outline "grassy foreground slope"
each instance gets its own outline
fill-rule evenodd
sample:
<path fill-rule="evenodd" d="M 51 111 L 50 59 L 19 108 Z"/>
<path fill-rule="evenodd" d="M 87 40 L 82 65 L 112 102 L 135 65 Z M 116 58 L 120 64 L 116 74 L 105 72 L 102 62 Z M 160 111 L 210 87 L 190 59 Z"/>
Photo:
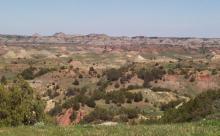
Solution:
<path fill-rule="evenodd" d="M 65 136 L 119 136 L 153 136 L 220 136 L 220 121 L 202 121 L 204 122 L 190 123 L 177 124 L 163 125 L 137 125 L 131 126 L 127 125 L 107 126 L 90 126 L 92 125 L 82 126 L 83 125 L 66 127 L 50 126 L 21 127 L 13 128 L 0 128 L 0 136 Z"/>

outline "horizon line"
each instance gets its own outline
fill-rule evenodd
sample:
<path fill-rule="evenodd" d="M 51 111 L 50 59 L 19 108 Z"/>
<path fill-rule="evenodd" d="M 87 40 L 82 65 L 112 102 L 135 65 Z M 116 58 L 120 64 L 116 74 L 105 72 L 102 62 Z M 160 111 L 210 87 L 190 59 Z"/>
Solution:
<path fill-rule="evenodd" d="M 73 34 L 61 32 L 56 32 L 52 34 L 42 34 L 38 33 L 28 34 L 19 34 L 13 33 L 15 34 L 9 33 L 0 33 L 0 37 L 1 35 L 14 36 L 18 36 L 29 37 L 33 37 L 33 36 L 38 34 L 40 38 L 41 37 L 51 37 L 55 35 L 56 34 L 62 33 L 68 36 L 72 36 L 74 37 L 81 36 L 98 35 L 105 35 L 109 37 L 126 37 L 130 38 L 137 37 L 154 38 L 183 38 L 200 39 L 220 39 L 220 35 L 219 37 L 214 36 L 212 37 L 196 36 L 163 36 L 159 35 L 161 36 L 152 35 L 146 36 L 148 35 L 135 35 L 131 36 L 125 35 L 114 35 L 103 33 L 95 33 L 79 34 Z"/>

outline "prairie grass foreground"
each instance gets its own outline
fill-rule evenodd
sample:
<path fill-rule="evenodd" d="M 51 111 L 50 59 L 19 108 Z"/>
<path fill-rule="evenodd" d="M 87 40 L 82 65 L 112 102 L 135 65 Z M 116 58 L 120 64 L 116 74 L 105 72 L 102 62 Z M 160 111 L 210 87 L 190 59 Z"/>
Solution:
<path fill-rule="evenodd" d="M 42 125 L 29 127 L 27 126 L 22 126 L 14 128 L 0 128 L 0 136 L 220 136 L 220 121 L 201 121 L 203 122 L 187 123 L 180 124 L 150 125 L 131 125 L 133 126 L 121 124 L 114 126 L 110 126 L 88 125 L 82 125 L 65 127 L 53 126 Z"/>

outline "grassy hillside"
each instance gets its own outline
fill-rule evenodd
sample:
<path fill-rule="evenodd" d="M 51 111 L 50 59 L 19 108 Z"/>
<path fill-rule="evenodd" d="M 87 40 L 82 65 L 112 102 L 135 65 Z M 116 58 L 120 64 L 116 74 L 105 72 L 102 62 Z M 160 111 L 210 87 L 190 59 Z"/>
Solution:
<path fill-rule="evenodd" d="M 0 136 L 65 136 L 89 136 L 98 136 L 96 135 L 105 136 L 120 136 L 124 135 L 129 136 L 180 136 L 219 136 L 220 132 L 220 122 L 218 121 L 202 121 L 204 122 L 190 123 L 179 124 L 163 125 L 139 125 L 131 126 L 127 125 L 107 126 L 93 126 L 89 125 L 83 126 L 79 125 L 79 126 L 62 127 L 52 126 L 42 126 L 28 127 L 6 128 L 0 128 Z"/>
<path fill-rule="evenodd" d="M 209 91 L 202 93 L 193 99 L 188 102 L 184 104 L 179 108 L 178 109 L 174 108 L 173 108 L 170 110 L 166 111 L 162 119 L 166 122 L 173 122 L 177 123 L 178 122 L 182 122 L 200 120 L 207 117 L 209 118 L 218 119 L 219 117 L 219 111 L 220 103 L 219 105 L 220 95 L 220 90 L 212 91 L 214 90 L 209 90 Z"/>
<path fill-rule="evenodd" d="M 91 46 L 87 47 L 81 46 L 62 46 L 54 45 L 48 46 L 44 46 L 30 46 L 25 47 L 21 46 L 8 46 L 0 48 L 0 126 L 9 126 L 32 125 L 39 122 L 51 122 L 55 124 L 64 125 L 78 124 L 79 123 L 98 124 L 109 121 L 132 124 L 141 124 L 144 122 L 156 123 L 161 122 L 161 117 L 163 117 L 165 123 L 170 122 L 174 123 L 196 121 L 206 119 L 220 119 L 220 102 L 219 98 L 214 98 L 220 94 L 207 95 L 206 100 L 200 94 L 209 90 L 216 90 L 220 89 L 220 68 L 219 64 L 220 60 L 215 53 L 206 54 L 187 52 L 179 54 L 180 50 L 174 50 L 173 46 L 171 51 L 161 50 L 155 47 L 154 51 L 142 48 L 139 52 L 139 47 L 125 48 L 119 46 L 112 48 Z M 51 127 L 46 127 L 47 129 L 28 128 L 23 128 L 11 129 L 17 134 L 18 129 L 24 129 L 20 132 L 27 131 L 52 131 L 63 130 L 63 128 Z M 127 132 L 128 126 L 121 125 L 111 129 Z M 86 132 L 87 128 L 80 126 L 76 128 L 71 127 L 67 129 L 73 130 Z M 18 75 L 27 86 L 17 85 L 15 81 Z M 142 126 L 136 126 L 130 128 L 141 132 L 146 128 Z M 102 127 L 100 128 L 94 127 L 95 130 L 109 131 Z M 175 126 L 176 128 L 181 125 L 170 125 L 171 129 Z M 36 104 L 35 101 L 39 101 L 43 104 Z M 163 128 L 168 126 L 156 126 Z M 33 98 L 37 99 L 32 103 Z M 28 93 L 30 89 L 32 93 Z M 149 132 L 152 131 L 151 126 Z"/>

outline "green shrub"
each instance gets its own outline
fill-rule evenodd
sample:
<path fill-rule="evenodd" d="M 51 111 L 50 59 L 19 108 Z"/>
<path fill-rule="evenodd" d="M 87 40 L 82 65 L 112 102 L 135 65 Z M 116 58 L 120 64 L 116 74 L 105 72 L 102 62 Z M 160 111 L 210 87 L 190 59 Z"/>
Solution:
<path fill-rule="evenodd" d="M 30 80 L 34 79 L 35 75 L 34 77 L 34 71 L 37 69 L 34 67 L 30 67 L 22 71 L 21 75 L 24 79 L 29 80 Z"/>
<path fill-rule="evenodd" d="M 130 90 L 144 88 L 142 86 L 136 85 L 129 85 L 127 88 L 127 90 Z"/>
<path fill-rule="evenodd" d="M 82 106 L 84 106 L 89 98 L 83 94 L 82 94 L 75 96 L 75 98 L 74 99 L 78 102 L 82 104 Z"/>
<path fill-rule="evenodd" d="M 75 121 L 77 117 L 77 112 L 73 112 L 71 116 L 70 117 L 71 121 Z"/>
<path fill-rule="evenodd" d="M 76 101 L 74 101 L 74 103 L 72 105 L 73 110 L 78 111 L 80 108 L 80 104 Z"/>
<path fill-rule="evenodd" d="M 94 67 L 90 67 L 89 70 L 90 71 L 92 72 L 95 71 Z"/>
<path fill-rule="evenodd" d="M 110 81 L 114 81 L 118 80 L 121 76 L 122 75 L 121 71 L 113 68 L 109 70 L 106 72 L 107 79 Z"/>
<path fill-rule="evenodd" d="M 121 114 L 119 117 L 121 122 L 128 122 L 129 120 L 128 115 L 124 114 Z"/>
<path fill-rule="evenodd" d="M 88 115 L 84 118 L 84 121 L 88 123 L 96 121 L 112 121 L 113 117 L 113 114 L 109 111 L 105 109 L 101 108 L 95 108 L 94 111 L 93 111 Z"/>
<path fill-rule="evenodd" d="M 173 91 L 167 88 L 158 87 L 154 87 L 150 89 L 154 92 L 170 92 Z"/>
<path fill-rule="evenodd" d="M 146 69 L 143 68 L 144 69 L 140 69 L 137 73 L 138 74 L 138 78 L 139 78 L 144 80 L 144 82 L 143 86 L 148 88 L 149 87 L 149 83 L 154 80 L 162 79 L 162 76 L 167 73 L 166 72 L 163 68 Z"/>
<path fill-rule="evenodd" d="M 76 79 L 73 83 L 73 85 L 77 85 L 75 86 L 79 85 L 79 81 Z"/>
<path fill-rule="evenodd" d="M 150 101 L 146 98 L 145 97 L 145 102 L 148 103 Z"/>
<path fill-rule="evenodd" d="M 111 91 L 113 92 L 108 92 L 105 97 L 105 99 L 111 100 L 112 102 L 116 104 L 118 103 L 122 104 L 125 103 L 125 95 L 124 91 Z"/>
<path fill-rule="evenodd" d="M 128 98 L 127 101 L 127 103 L 132 104 L 132 99 Z"/>
<path fill-rule="evenodd" d="M 139 102 L 143 100 L 143 96 L 141 92 L 139 92 L 134 95 L 134 100 L 135 102 Z"/>
<path fill-rule="evenodd" d="M 73 98 L 69 98 L 71 99 L 67 99 L 62 105 L 62 107 L 68 109 L 72 107 L 74 102 L 75 102 L 77 101 Z"/>
<path fill-rule="evenodd" d="M 120 86 L 119 82 L 118 84 L 117 82 L 114 86 L 115 88 L 119 88 Z"/>
<path fill-rule="evenodd" d="M 184 105 L 177 109 L 172 109 L 165 112 L 163 117 L 162 118 L 163 122 L 185 122 L 198 120 L 202 119 L 211 114 L 214 112 L 213 106 L 215 101 L 220 99 L 220 90 L 215 91 L 211 90 L 208 91 L 203 93 L 202 93 L 195 98 L 184 104 Z"/>
<path fill-rule="evenodd" d="M 86 104 L 88 107 L 95 108 L 96 104 L 94 99 L 93 98 L 89 98 L 86 102 Z"/>
<path fill-rule="evenodd" d="M 109 99 L 105 99 L 105 104 L 110 104 L 110 100 Z"/>
<path fill-rule="evenodd" d="M 104 92 L 99 90 L 95 90 L 92 96 L 95 100 L 99 100 L 105 97 L 105 93 Z"/>
<path fill-rule="evenodd" d="M 0 126 L 9 126 L 28 125 L 32 125 L 43 120 L 44 118 L 44 106 L 43 102 L 38 99 L 34 97 L 34 94 L 32 89 L 26 81 L 20 76 L 19 76 L 9 88 L 3 87 L 5 86 L 0 85 Z"/>
<path fill-rule="evenodd" d="M 162 111 L 166 111 L 176 107 L 177 106 L 184 101 L 180 100 L 177 100 L 175 101 L 170 101 L 169 103 L 161 105 L 161 107 L 160 107 Z"/>
<path fill-rule="evenodd" d="M 129 119 L 133 119 L 138 117 L 139 109 L 135 108 L 131 108 L 133 109 L 124 109 L 124 114 L 126 114 L 128 118 Z"/>
<path fill-rule="evenodd" d="M 79 89 L 71 87 L 70 86 L 67 90 L 66 94 L 65 95 L 69 97 L 72 96 L 76 95 L 77 93 L 78 95 Z"/>
<path fill-rule="evenodd" d="M 62 107 L 66 109 L 72 108 L 77 111 L 78 109 L 79 111 L 80 107 L 79 100 L 78 99 L 74 97 L 74 98 L 67 99 L 63 104 Z"/>
<path fill-rule="evenodd" d="M 56 103 L 54 107 L 54 108 L 49 111 L 49 115 L 54 116 L 55 116 L 59 115 L 62 111 L 62 106 Z"/>
<path fill-rule="evenodd" d="M 127 80 L 125 76 L 122 76 L 120 79 L 120 83 L 122 84 L 126 84 L 124 83 L 127 82 Z"/>
<path fill-rule="evenodd" d="M 32 80 L 37 77 L 41 76 L 47 73 L 55 70 L 56 69 L 45 68 L 41 68 L 37 69 L 37 68 L 31 66 L 31 67 L 28 68 L 22 71 L 21 75 L 24 79 L 28 80 Z"/>
<path fill-rule="evenodd" d="M 7 84 L 7 80 L 5 76 L 2 76 L 0 82 L 2 85 L 6 85 Z"/>
<path fill-rule="evenodd" d="M 213 75 L 217 75 L 218 73 L 219 72 L 215 69 L 212 69 L 211 74 Z"/>
<path fill-rule="evenodd" d="M 60 93 L 58 91 L 50 89 L 48 89 L 46 95 L 49 96 L 50 99 L 52 99 L 60 95 Z"/>
<path fill-rule="evenodd" d="M 82 79 L 83 77 L 82 73 L 81 75 L 80 73 L 79 78 Z"/>

